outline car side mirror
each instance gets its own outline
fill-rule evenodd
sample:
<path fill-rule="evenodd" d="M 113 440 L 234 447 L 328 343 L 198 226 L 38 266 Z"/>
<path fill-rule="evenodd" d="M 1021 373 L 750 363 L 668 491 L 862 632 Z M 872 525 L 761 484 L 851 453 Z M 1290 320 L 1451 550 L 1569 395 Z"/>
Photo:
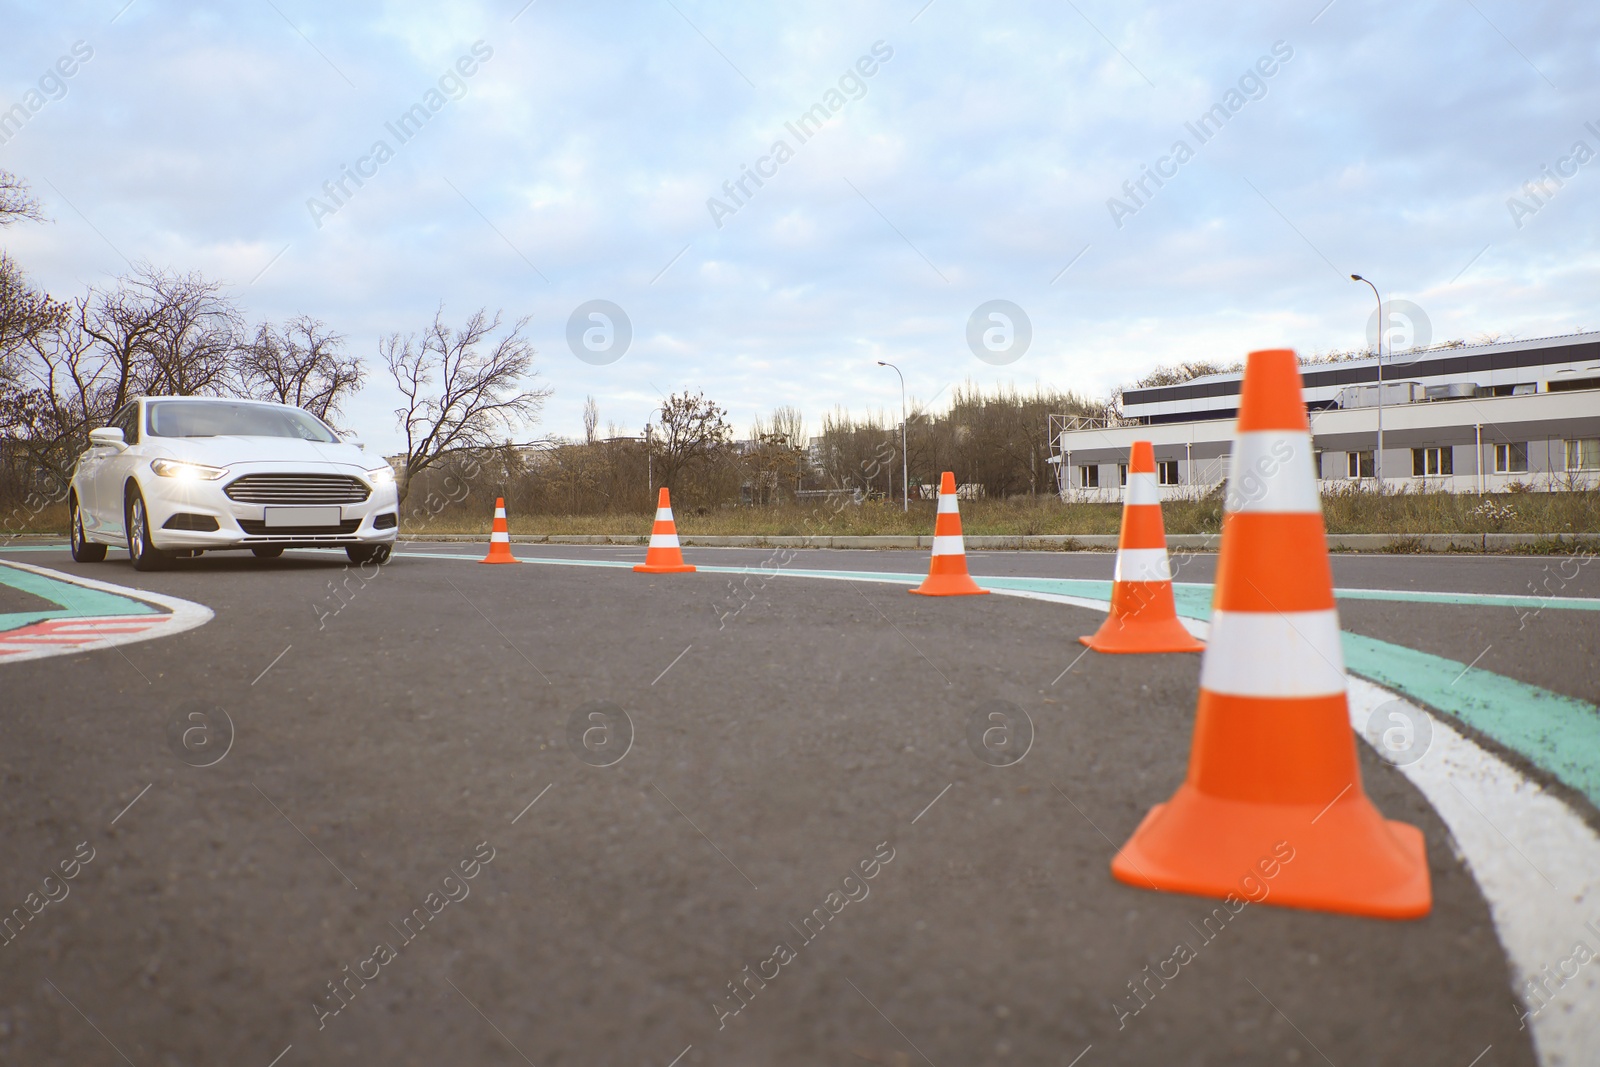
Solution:
<path fill-rule="evenodd" d="M 127 448 L 122 429 L 115 427 L 102 427 L 90 431 L 89 438 L 91 446 L 110 447 L 119 450 Z"/>

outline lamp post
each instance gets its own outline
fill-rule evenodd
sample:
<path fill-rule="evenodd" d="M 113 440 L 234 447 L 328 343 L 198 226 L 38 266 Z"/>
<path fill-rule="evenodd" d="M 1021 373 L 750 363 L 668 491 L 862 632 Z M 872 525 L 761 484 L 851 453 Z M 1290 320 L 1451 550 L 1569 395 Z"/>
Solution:
<path fill-rule="evenodd" d="M 906 409 L 906 399 L 903 375 L 897 365 L 879 360 L 878 365 L 888 367 L 895 370 L 900 380 L 902 392 L 902 465 L 903 511 L 909 512 L 908 468 L 908 461 L 906 449 L 906 432 L 907 428 Z"/>
<path fill-rule="evenodd" d="M 1387 331 L 1383 316 L 1383 306 L 1381 297 L 1374 283 L 1358 274 L 1351 274 L 1351 280 L 1365 283 L 1373 290 L 1378 306 L 1377 372 L 1378 392 L 1377 417 L 1377 449 L 1375 453 L 1374 471 L 1380 493 L 1385 489 L 1382 468 L 1383 438 L 1383 368 L 1382 364 L 1383 352 L 1383 340 Z"/>

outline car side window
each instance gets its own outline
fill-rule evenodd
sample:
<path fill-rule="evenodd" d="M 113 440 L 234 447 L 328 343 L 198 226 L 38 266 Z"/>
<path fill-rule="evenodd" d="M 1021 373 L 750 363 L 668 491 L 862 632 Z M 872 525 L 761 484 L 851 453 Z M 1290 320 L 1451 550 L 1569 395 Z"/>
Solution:
<path fill-rule="evenodd" d="M 140 433 L 139 405 L 136 401 L 127 406 L 117 424 L 123 431 L 125 443 L 131 445 L 138 443 Z"/>
<path fill-rule="evenodd" d="M 120 429 L 123 433 L 125 443 L 132 444 L 135 438 L 130 432 L 130 425 L 137 410 L 137 402 L 125 405 L 110 417 L 106 424 L 107 427 Z"/>

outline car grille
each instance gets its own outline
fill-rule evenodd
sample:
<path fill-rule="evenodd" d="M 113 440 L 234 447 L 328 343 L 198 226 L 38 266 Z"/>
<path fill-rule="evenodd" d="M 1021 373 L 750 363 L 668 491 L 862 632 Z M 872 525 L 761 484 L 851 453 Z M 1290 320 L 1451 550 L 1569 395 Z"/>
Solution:
<path fill-rule="evenodd" d="M 269 526 L 262 520 L 238 519 L 238 524 L 247 535 L 278 537 L 288 535 L 332 535 L 351 534 L 357 531 L 361 523 L 361 519 L 347 519 L 335 526 Z"/>
<path fill-rule="evenodd" d="M 285 473 L 247 474 L 229 483 L 223 490 L 232 500 L 243 503 L 267 505 L 314 505 L 355 504 L 365 502 L 370 494 L 369 488 L 357 478 L 341 475 Z"/>

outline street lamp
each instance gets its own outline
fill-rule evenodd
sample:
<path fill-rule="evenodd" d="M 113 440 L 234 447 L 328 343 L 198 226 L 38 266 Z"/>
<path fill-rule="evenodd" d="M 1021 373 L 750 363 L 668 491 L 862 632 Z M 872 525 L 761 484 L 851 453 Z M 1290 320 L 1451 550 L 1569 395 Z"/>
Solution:
<path fill-rule="evenodd" d="M 1378 390 L 1377 421 L 1377 449 L 1375 453 L 1374 469 L 1379 491 L 1383 491 L 1385 486 L 1382 469 L 1383 441 L 1383 341 L 1387 325 L 1384 321 L 1382 300 L 1375 285 L 1369 280 L 1358 274 L 1351 274 L 1351 280 L 1365 283 L 1371 287 L 1377 300 L 1378 308 L 1377 374 Z"/>
<path fill-rule="evenodd" d="M 909 511 L 908 478 L 908 463 L 906 449 L 906 401 L 903 375 L 897 365 L 879 360 L 878 365 L 888 367 L 895 370 L 900 380 L 902 392 L 902 465 L 903 511 Z"/>

